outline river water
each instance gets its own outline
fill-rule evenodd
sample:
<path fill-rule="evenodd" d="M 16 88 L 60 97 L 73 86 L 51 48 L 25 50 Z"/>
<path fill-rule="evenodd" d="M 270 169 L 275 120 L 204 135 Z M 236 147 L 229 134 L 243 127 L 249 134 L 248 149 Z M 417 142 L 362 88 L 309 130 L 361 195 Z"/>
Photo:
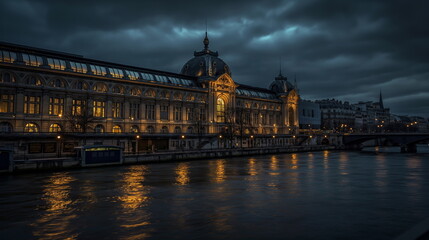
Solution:
<path fill-rule="evenodd" d="M 271 155 L 195 161 L 99 168 L 8 176 L 0 176 L 0 239 L 250 239 L 392 239 L 421 221 L 429 217 L 429 154 L 334 152 L 321 152 Z"/>

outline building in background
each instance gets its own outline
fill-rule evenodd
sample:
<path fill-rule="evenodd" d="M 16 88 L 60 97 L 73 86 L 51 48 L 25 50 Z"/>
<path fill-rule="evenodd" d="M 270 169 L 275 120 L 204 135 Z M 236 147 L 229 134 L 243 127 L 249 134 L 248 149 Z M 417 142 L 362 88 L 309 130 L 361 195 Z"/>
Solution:
<path fill-rule="evenodd" d="M 326 99 L 322 100 L 318 100 L 314 102 L 320 104 L 321 114 L 321 130 L 327 130 L 337 132 L 349 132 L 354 130 L 355 125 L 355 121 L 356 111 L 349 102 L 343 102 L 338 100 L 332 99 Z"/>
<path fill-rule="evenodd" d="M 312 101 L 300 99 L 299 104 L 299 127 L 301 132 L 307 132 L 309 131 L 320 130 L 321 126 L 321 113 L 320 104 Z"/>

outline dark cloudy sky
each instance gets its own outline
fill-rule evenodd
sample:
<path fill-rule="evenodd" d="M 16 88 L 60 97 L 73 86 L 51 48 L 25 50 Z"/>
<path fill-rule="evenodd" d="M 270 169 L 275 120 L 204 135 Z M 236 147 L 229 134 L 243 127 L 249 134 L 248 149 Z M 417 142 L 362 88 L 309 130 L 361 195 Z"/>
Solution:
<path fill-rule="evenodd" d="M 429 116 L 429 1 L 420 0 L 388 1 L 362 0 L 357 1 L 335 0 L 302 0 L 280 1 L 241 0 L 193 1 L 186 0 L 178 1 L 120 1 L 106 0 L 102 1 L 78 0 L 71 1 L 25 0 L 0 0 L 0 41 L 4 41 L 79 54 L 86 57 L 173 72 L 179 72 L 183 64 L 192 57 L 193 51 L 201 49 L 207 18 L 211 50 L 219 51 L 220 57 L 230 66 L 233 79 L 237 82 L 266 88 L 279 71 L 279 57 L 283 62 L 283 72 L 292 81 L 296 73 L 302 99 L 336 98 L 353 102 L 362 101 L 377 101 L 380 89 L 383 93 L 386 105 L 393 113 L 402 114 Z"/>

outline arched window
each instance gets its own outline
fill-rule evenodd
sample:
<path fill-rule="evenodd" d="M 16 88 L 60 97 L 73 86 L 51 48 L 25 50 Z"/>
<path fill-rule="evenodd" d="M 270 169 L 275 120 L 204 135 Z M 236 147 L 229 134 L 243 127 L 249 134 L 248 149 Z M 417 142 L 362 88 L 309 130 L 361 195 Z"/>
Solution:
<path fill-rule="evenodd" d="M 7 133 L 12 132 L 13 129 L 11 124 L 7 122 L 1 122 L 0 125 L 0 133 Z"/>
<path fill-rule="evenodd" d="M 295 126 L 295 113 L 293 107 L 289 107 L 288 113 L 289 117 L 289 126 Z"/>
<path fill-rule="evenodd" d="M 148 126 L 147 129 L 147 133 L 154 133 L 154 127 L 150 126 Z"/>
<path fill-rule="evenodd" d="M 49 128 L 49 132 L 53 133 L 54 132 L 60 132 L 62 130 L 60 125 L 56 123 L 52 124 L 51 124 Z"/>
<path fill-rule="evenodd" d="M 188 127 L 187 129 L 187 133 L 192 134 L 193 132 L 193 128 L 192 127 Z"/>
<path fill-rule="evenodd" d="M 42 85 L 42 83 L 39 78 L 33 75 L 32 75 L 28 77 L 27 76 L 26 83 L 27 85 L 31 85 L 40 86 Z"/>
<path fill-rule="evenodd" d="M 88 88 L 89 88 L 87 83 L 82 81 L 78 81 L 76 84 L 75 88 L 81 90 L 88 90 Z"/>
<path fill-rule="evenodd" d="M 165 134 L 169 132 L 168 129 L 168 127 L 167 126 L 163 126 L 161 130 L 161 133 Z"/>
<path fill-rule="evenodd" d="M 113 88 L 112 92 L 118 94 L 124 94 L 124 88 L 122 86 L 118 85 L 117 85 Z"/>
<path fill-rule="evenodd" d="M 104 126 L 100 124 L 98 124 L 94 129 L 95 133 L 104 133 Z"/>
<path fill-rule="evenodd" d="M 216 110 L 217 122 L 225 122 L 225 103 L 223 99 L 222 98 L 218 98 L 217 101 Z"/>
<path fill-rule="evenodd" d="M 122 130 L 120 126 L 119 125 L 115 125 L 114 127 L 113 125 L 112 132 L 115 133 L 122 133 Z"/>
<path fill-rule="evenodd" d="M 136 96 L 140 96 L 141 94 L 141 90 L 137 88 L 133 88 L 132 90 L 131 88 L 131 95 Z"/>
<path fill-rule="evenodd" d="M 52 80 L 50 83 L 51 88 L 52 87 L 59 88 L 64 88 L 65 86 L 64 82 L 60 79 L 54 79 L 56 80 Z"/>
<path fill-rule="evenodd" d="M 178 125 L 176 128 L 175 126 L 174 133 L 177 133 L 175 134 L 180 133 L 181 133 L 181 129 Z"/>
<path fill-rule="evenodd" d="M 139 131 L 139 127 L 137 125 L 133 125 L 132 127 L 131 125 L 130 132 L 133 133 L 138 133 Z"/>
<path fill-rule="evenodd" d="M 145 96 L 148 97 L 155 97 L 156 95 L 155 91 L 151 89 L 149 89 L 145 92 Z"/>
<path fill-rule="evenodd" d="M 101 83 L 97 83 L 93 86 L 93 90 L 97 92 L 101 92 L 103 93 L 107 92 L 107 86 L 105 84 Z"/>
<path fill-rule="evenodd" d="M 35 133 L 39 132 L 39 128 L 38 128 L 37 124 L 33 123 L 28 123 L 25 125 L 24 132 L 31 133 Z"/>
<path fill-rule="evenodd" d="M 76 123 L 73 128 L 72 131 L 77 132 L 83 132 L 82 126 L 80 124 Z"/>

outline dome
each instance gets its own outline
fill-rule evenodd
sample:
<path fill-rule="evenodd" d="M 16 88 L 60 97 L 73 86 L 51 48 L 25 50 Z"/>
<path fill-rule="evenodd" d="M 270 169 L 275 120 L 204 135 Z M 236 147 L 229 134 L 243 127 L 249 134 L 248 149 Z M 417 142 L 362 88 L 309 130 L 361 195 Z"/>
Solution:
<path fill-rule="evenodd" d="M 286 93 L 294 89 L 295 89 L 294 85 L 287 81 L 287 77 L 282 76 L 281 72 L 280 74 L 279 72 L 279 76 L 277 76 L 273 82 L 270 85 L 269 89 L 279 94 L 284 93 Z"/>
<path fill-rule="evenodd" d="M 194 57 L 187 62 L 182 68 L 180 73 L 184 75 L 200 77 L 215 77 L 226 73 L 231 76 L 231 73 L 229 67 L 223 60 L 218 57 L 218 53 L 210 50 L 208 48 L 209 41 L 206 33 L 203 43 L 204 43 L 204 49 L 198 52 L 194 52 Z"/>

